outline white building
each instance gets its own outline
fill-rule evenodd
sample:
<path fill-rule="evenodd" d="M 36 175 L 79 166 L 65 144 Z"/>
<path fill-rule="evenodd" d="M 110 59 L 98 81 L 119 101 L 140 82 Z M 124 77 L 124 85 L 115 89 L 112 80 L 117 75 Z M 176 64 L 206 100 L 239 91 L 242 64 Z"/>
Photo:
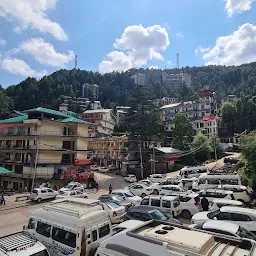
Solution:
<path fill-rule="evenodd" d="M 102 109 L 101 102 L 97 100 L 89 100 L 89 98 L 77 97 L 64 96 L 64 103 L 66 104 L 70 104 L 68 103 L 73 102 L 75 104 L 79 105 L 79 106 L 82 110 L 86 110 L 89 106 L 92 110 L 101 109 Z"/>
<path fill-rule="evenodd" d="M 187 118 L 191 121 L 196 132 L 196 133 L 201 132 L 208 136 L 213 136 L 217 134 L 217 115 L 216 117 L 217 109 L 217 105 L 215 95 L 213 91 L 208 90 L 200 93 L 200 99 L 196 101 L 192 101 L 176 103 L 171 104 L 163 106 L 160 108 L 162 111 L 162 121 L 164 122 L 165 130 L 169 132 L 173 130 L 174 126 L 173 121 L 176 114 L 181 113 L 185 114 Z"/>
<path fill-rule="evenodd" d="M 101 134 L 110 135 L 112 135 L 116 124 L 116 118 L 113 113 L 113 110 L 111 109 L 100 109 L 96 110 L 87 110 L 80 114 L 80 118 L 91 123 L 94 123 L 97 127 L 97 132 Z"/>
<path fill-rule="evenodd" d="M 173 103 L 177 103 L 178 101 L 178 99 L 176 98 L 164 97 L 162 98 L 157 100 L 157 101 L 160 107 L 161 106 L 168 105 Z"/>
<path fill-rule="evenodd" d="M 147 81 L 147 78 L 145 74 L 141 73 L 137 73 L 131 77 L 134 81 L 135 84 L 140 85 L 146 85 Z"/>
<path fill-rule="evenodd" d="M 169 87 L 173 89 L 179 89 L 182 85 L 184 83 L 188 86 L 192 85 L 191 84 L 191 77 L 189 74 L 181 72 L 182 73 L 176 74 L 172 73 L 168 73 L 164 71 L 163 73 L 162 71 L 162 77 L 163 85 L 167 87 Z"/>

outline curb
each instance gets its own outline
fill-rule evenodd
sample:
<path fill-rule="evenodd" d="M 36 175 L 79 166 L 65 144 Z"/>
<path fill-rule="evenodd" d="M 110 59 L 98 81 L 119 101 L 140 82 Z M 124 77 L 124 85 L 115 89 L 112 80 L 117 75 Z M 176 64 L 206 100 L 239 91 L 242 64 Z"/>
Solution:
<path fill-rule="evenodd" d="M 0 208 L 0 212 L 10 210 L 12 209 L 24 207 L 32 205 L 32 204 L 28 202 L 28 203 L 18 205 L 14 205 L 9 207 L 7 207 L 3 209 Z"/>

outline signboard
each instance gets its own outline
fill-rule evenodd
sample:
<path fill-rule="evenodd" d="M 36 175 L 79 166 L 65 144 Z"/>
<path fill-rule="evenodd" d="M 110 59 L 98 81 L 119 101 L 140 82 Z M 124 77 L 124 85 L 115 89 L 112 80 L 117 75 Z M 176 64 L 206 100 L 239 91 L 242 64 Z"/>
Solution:
<path fill-rule="evenodd" d="M 92 159 L 86 159 L 78 160 L 80 159 L 75 159 L 74 162 L 75 165 L 91 165 L 92 163 Z"/>

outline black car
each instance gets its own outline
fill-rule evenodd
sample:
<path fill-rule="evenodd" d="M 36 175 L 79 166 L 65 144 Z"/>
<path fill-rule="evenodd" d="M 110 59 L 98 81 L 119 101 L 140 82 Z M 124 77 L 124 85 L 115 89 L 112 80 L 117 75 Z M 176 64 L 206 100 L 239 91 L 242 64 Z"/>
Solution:
<path fill-rule="evenodd" d="M 237 164 L 239 162 L 239 158 L 231 157 L 228 157 L 224 158 L 224 163 L 235 164 Z"/>
<path fill-rule="evenodd" d="M 107 194 L 105 195 L 101 195 L 99 198 L 100 201 L 103 202 L 114 202 L 120 206 L 124 206 L 126 209 L 126 210 L 130 208 L 132 205 L 133 204 L 129 201 L 123 198 L 122 196 L 114 194 Z"/>
<path fill-rule="evenodd" d="M 171 218 L 161 211 L 152 207 L 146 206 L 136 206 L 134 207 L 129 209 L 126 214 L 125 216 L 125 220 L 129 220 L 133 219 L 143 221 L 156 220 L 161 221 L 165 221 L 170 223 L 179 224 L 181 223 L 176 219 L 175 218 Z"/>

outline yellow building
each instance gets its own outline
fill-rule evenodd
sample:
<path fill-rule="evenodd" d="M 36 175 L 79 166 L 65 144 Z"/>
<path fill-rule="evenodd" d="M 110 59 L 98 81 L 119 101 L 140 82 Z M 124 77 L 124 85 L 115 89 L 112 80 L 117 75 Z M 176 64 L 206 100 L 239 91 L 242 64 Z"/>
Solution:
<path fill-rule="evenodd" d="M 0 164 L 7 169 L 12 171 L 10 174 L 2 175 L 0 185 L 3 189 L 11 188 L 22 191 L 25 187 L 30 188 L 34 175 L 37 180 L 43 180 L 58 179 L 63 173 L 63 168 L 70 166 L 74 166 L 75 163 L 86 163 L 87 159 L 88 131 L 88 127 L 91 123 L 70 116 L 62 112 L 39 107 L 34 109 L 27 110 L 22 113 L 17 112 L 16 117 L 4 120 L 0 120 Z"/>

